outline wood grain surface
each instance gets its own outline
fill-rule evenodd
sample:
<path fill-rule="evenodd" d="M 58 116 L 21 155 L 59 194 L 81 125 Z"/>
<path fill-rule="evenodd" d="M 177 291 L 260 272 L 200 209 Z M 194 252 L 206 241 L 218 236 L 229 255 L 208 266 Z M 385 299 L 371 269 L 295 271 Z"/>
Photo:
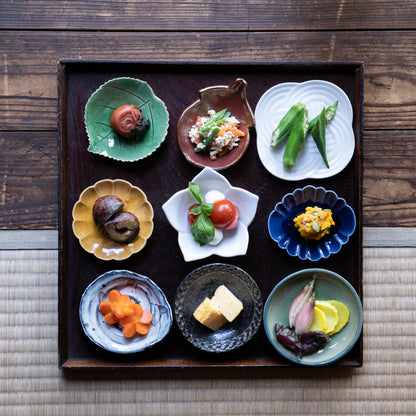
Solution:
<path fill-rule="evenodd" d="M 0 229 L 57 228 L 58 131 L 57 126 L 57 64 L 60 58 L 81 58 L 203 61 L 207 60 L 256 61 L 268 60 L 281 61 L 364 61 L 363 157 L 364 161 L 363 200 L 363 226 L 416 226 L 416 205 L 414 198 L 416 191 L 413 175 L 416 165 L 416 143 L 415 139 L 416 111 L 414 104 L 416 93 L 415 73 L 416 55 L 413 48 L 416 43 L 416 31 L 357 31 L 241 32 L 226 33 L 210 32 L 113 32 L 18 30 L 3 30 L 0 39 L 0 70 L 2 74 L 0 85 L 0 141 L 2 150 L 0 157 L 1 198 L 0 203 Z"/>

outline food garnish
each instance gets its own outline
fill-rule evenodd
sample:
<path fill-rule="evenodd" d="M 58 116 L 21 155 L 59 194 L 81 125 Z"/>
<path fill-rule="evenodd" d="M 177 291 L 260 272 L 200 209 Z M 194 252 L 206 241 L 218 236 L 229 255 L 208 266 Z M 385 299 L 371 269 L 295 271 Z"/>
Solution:
<path fill-rule="evenodd" d="M 332 300 L 324 301 L 315 299 L 314 285 L 316 276 L 314 275 L 311 281 L 307 283 L 293 301 L 289 309 L 289 325 L 286 326 L 280 323 L 275 323 L 275 330 L 276 338 L 282 345 L 296 353 L 299 358 L 312 353 L 318 350 L 324 345 L 331 341 L 330 337 L 340 331 L 347 324 L 349 317 L 349 311 L 347 306 L 343 302 Z"/>
<path fill-rule="evenodd" d="M 112 114 L 110 120 L 110 124 L 114 131 L 115 131 L 121 136 L 128 139 L 132 139 L 139 136 L 143 135 L 150 125 L 150 121 L 145 119 L 141 109 L 133 105 L 122 105 L 115 110 Z"/>
<path fill-rule="evenodd" d="M 199 185 L 189 182 L 188 189 L 196 204 L 191 205 L 188 210 L 188 221 L 191 225 L 191 233 L 195 241 L 202 246 L 207 244 L 216 245 L 223 239 L 223 229 L 228 230 L 236 228 L 238 224 L 239 210 L 231 201 L 225 199 L 223 194 L 218 191 L 211 191 L 210 199 L 214 202 L 204 203 L 204 198 Z"/>
<path fill-rule="evenodd" d="M 293 221 L 295 226 L 298 230 L 301 236 L 307 240 L 317 240 L 321 239 L 325 235 L 330 233 L 330 227 L 336 224 L 335 223 L 332 217 L 332 211 L 329 209 L 323 209 L 319 207 L 315 206 L 313 207 L 306 207 L 305 212 L 295 217 Z"/>
<path fill-rule="evenodd" d="M 226 323 L 231 322 L 238 316 L 243 309 L 243 304 L 225 285 L 221 285 L 216 290 L 213 297 L 211 299 L 207 298 L 198 306 L 193 315 L 195 319 L 215 332 Z"/>
<path fill-rule="evenodd" d="M 197 146 L 193 149 L 196 153 L 208 151 L 211 160 L 216 160 L 217 156 L 222 156 L 238 145 L 240 138 L 245 136 L 245 133 L 238 128 L 240 122 L 226 110 L 226 109 L 216 112 L 210 109 L 208 112 L 209 117 L 204 117 L 198 116 L 196 122 L 191 128 L 189 135 L 190 141 Z"/>
<path fill-rule="evenodd" d="M 109 324 L 118 324 L 122 327 L 123 335 L 128 338 L 132 337 L 137 333 L 141 335 L 144 335 L 148 333 L 150 329 L 150 324 L 152 321 L 152 315 L 150 311 L 143 309 L 141 305 L 132 300 L 128 295 L 121 294 L 118 290 L 114 289 L 109 292 L 108 300 L 102 302 L 99 307 L 100 313 L 104 315 L 105 321 Z"/>
<path fill-rule="evenodd" d="M 140 225 L 138 219 L 133 213 L 126 211 L 122 211 L 124 203 L 120 198 L 114 195 L 107 195 L 99 198 L 94 203 L 92 211 L 94 222 L 107 238 L 119 243 L 130 243 L 136 238 L 140 230 Z"/>
<path fill-rule="evenodd" d="M 327 160 L 326 151 L 326 141 L 325 134 L 326 126 L 335 116 L 338 100 L 332 105 L 322 109 L 321 113 L 312 120 L 308 121 L 308 111 L 305 104 L 300 102 L 293 105 L 279 122 L 272 134 L 271 143 L 271 147 L 275 147 L 288 138 L 283 157 L 283 166 L 287 170 L 295 166 L 296 160 L 308 133 L 311 133 L 326 166 L 329 168 L 329 164 Z"/>

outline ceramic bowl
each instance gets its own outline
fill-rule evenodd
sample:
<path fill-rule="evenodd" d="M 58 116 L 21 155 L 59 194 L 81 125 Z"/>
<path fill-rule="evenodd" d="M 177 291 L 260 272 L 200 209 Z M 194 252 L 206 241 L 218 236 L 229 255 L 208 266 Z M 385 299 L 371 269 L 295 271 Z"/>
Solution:
<path fill-rule="evenodd" d="M 216 263 L 200 267 L 189 274 L 182 282 L 178 288 L 175 301 L 175 318 L 184 337 L 194 346 L 205 351 L 219 353 L 237 349 L 249 341 L 256 333 L 261 323 L 263 302 L 260 291 L 254 280 L 243 270 L 235 266 L 221 263 Z M 193 317 L 194 311 L 206 297 L 211 298 L 219 285 L 225 285 L 243 304 L 243 309 L 233 322 L 224 324 L 219 330 L 213 331 L 200 323 Z"/>
<path fill-rule="evenodd" d="M 74 206 L 72 214 L 73 218 L 73 222 L 72 226 L 74 234 L 78 238 L 83 249 L 90 253 L 94 254 L 97 258 L 104 260 L 123 260 L 142 250 L 153 231 L 153 209 L 146 196 L 142 190 L 132 185 L 128 182 L 120 179 L 114 180 L 107 179 L 102 180 L 87 188 L 82 192 L 79 199 Z M 117 195 L 125 204 L 123 210 L 133 213 L 139 221 L 140 227 L 139 235 L 130 243 L 121 244 L 113 241 L 106 237 L 98 228 L 94 222 L 92 215 L 93 205 L 98 198 L 107 195 Z"/>
<path fill-rule="evenodd" d="M 249 241 L 248 227 L 252 221 L 256 213 L 258 201 L 258 196 L 241 188 L 233 187 L 224 176 L 210 168 L 205 168 L 190 181 L 199 185 L 203 194 L 211 190 L 217 190 L 223 193 L 225 197 L 239 208 L 239 222 L 237 228 L 232 230 L 223 230 L 224 234 L 224 239 L 216 246 L 206 245 L 202 247 L 197 243 L 193 239 L 190 226 L 187 220 L 188 208 L 195 203 L 189 193 L 188 189 L 184 189 L 176 193 L 167 201 L 163 204 L 162 208 L 169 222 L 178 231 L 178 242 L 185 261 L 188 262 L 205 258 L 215 254 L 222 257 L 231 257 L 246 254 Z"/>
<path fill-rule="evenodd" d="M 298 257 L 303 260 L 307 259 L 312 261 L 316 261 L 322 258 L 326 258 L 340 251 L 343 245 L 347 243 L 350 236 L 354 233 L 356 226 L 356 218 L 353 210 L 346 202 L 343 198 L 338 197 L 334 191 L 327 190 L 321 187 L 316 187 L 308 185 L 284 196 L 281 202 L 277 203 L 274 209 L 270 214 L 268 220 L 268 228 L 271 238 L 276 241 L 279 247 L 287 251 L 289 255 Z M 293 219 L 304 211 L 307 206 L 317 206 L 323 209 L 331 209 L 335 225 L 331 227 L 329 234 L 322 237 L 319 241 L 311 240 L 306 240 L 300 235 L 293 222 Z"/>
<path fill-rule="evenodd" d="M 102 348 L 112 352 L 125 354 L 143 351 L 161 341 L 169 333 L 173 319 L 171 308 L 162 290 L 148 277 L 126 270 L 114 270 L 101 275 L 88 286 L 81 297 L 79 312 L 82 328 L 89 339 Z M 115 288 L 123 294 L 126 294 L 145 309 L 150 311 L 153 317 L 148 334 L 144 335 L 137 334 L 131 338 L 127 338 L 123 335 L 121 327 L 117 324 L 111 325 L 104 321 L 104 317 L 99 310 L 99 306 L 103 301 L 108 300 L 108 293 Z"/>
<path fill-rule="evenodd" d="M 254 126 L 254 115 L 248 103 L 245 92 L 247 84 L 245 80 L 238 78 L 234 82 L 227 86 L 215 86 L 209 87 L 199 90 L 200 99 L 195 102 L 184 110 L 178 122 L 177 131 L 178 144 L 187 161 L 196 166 L 201 167 L 210 167 L 216 170 L 221 170 L 234 165 L 240 160 L 246 151 L 250 140 L 250 135 L 249 128 Z M 208 116 L 208 110 L 222 111 L 221 110 L 225 108 L 240 121 L 239 129 L 245 133 L 245 136 L 240 139 L 238 146 L 234 148 L 224 155 L 219 157 L 215 160 L 211 160 L 208 153 L 196 153 L 194 149 L 194 145 L 190 142 L 189 135 L 191 128 L 195 123 L 197 116 Z"/>
<path fill-rule="evenodd" d="M 145 82 L 138 79 L 124 77 L 110 80 L 98 88 L 89 99 L 86 105 L 84 119 L 89 141 L 88 151 L 97 154 L 124 162 L 133 162 L 147 157 L 160 147 L 167 134 L 169 119 L 169 114 L 163 101 L 156 96 L 150 86 Z M 143 135 L 134 139 L 126 139 L 120 136 L 111 128 L 110 119 L 113 112 L 116 108 L 126 105 L 134 105 L 142 110 L 145 119 L 150 121 L 150 127 Z"/>
<path fill-rule="evenodd" d="M 287 276 L 275 286 L 265 303 L 263 315 L 263 323 L 267 337 L 278 353 L 289 360 L 297 364 L 309 366 L 320 366 L 333 363 L 347 354 L 357 342 L 361 333 L 363 321 L 362 305 L 359 297 L 352 285 L 344 278 L 336 273 L 324 269 L 312 268 L 302 270 Z M 349 320 L 345 327 L 339 332 L 331 336 L 330 342 L 317 352 L 298 358 L 296 354 L 286 348 L 276 340 L 274 327 L 277 322 L 286 326 L 289 322 L 288 314 L 291 303 L 306 284 L 310 281 L 315 275 L 315 294 L 317 300 L 336 300 L 345 304 L 350 311 Z"/>
<path fill-rule="evenodd" d="M 353 111 L 351 103 L 345 92 L 338 86 L 330 82 L 322 80 L 312 80 L 299 83 L 292 82 L 277 84 L 266 91 L 259 100 L 255 109 L 255 115 L 257 138 L 257 150 L 261 161 L 265 168 L 273 175 L 281 179 L 293 181 L 309 178 L 325 178 L 333 176 L 341 171 L 347 166 L 354 154 L 355 146 L 355 138 L 352 126 L 353 120 Z M 295 166 L 288 170 L 284 169 L 282 160 L 286 141 L 274 148 L 270 146 L 272 133 L 280 121 L 293 104 L 300 102 L 304 103 L 308 110 L 309 120 L 311 120 L 321 112 L 322 108 L 332 105 L 336 100 L 338 103 L 335 117 L 326 127 L 326 151 L 329 164 L 329 169 L 325 164 L 311 135 L 307 136 L 297 158 Z"/>

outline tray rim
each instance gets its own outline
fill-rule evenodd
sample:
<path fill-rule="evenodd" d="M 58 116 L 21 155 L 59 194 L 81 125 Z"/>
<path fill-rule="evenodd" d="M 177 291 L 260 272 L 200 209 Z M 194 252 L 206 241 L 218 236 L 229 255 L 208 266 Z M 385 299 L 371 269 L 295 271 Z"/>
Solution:
<path fill-rule="evenodd" d="M 106 59 L 84 59 L 62 58 L 58 61 L 57 81 L 58 93 L 58 119 L 59 145 L 58 164 L 59 168 L 58 181 L 58 233 L 59 237 L 58 252 L 58 345 L 59 357 L 58 368 L 67 371 L 75 371 L 88 369 L 99 370 L 114 370 L 121 369 L 148 370 L 155 374 L 159 370 L 179 370 L 182 374 L 185 369 L 205 369 L 203 376 L 208 371 L 218 369 L 231 369 L 232 373 L 244 369 L 256 372 L 260 369 L 275 369 L 298 366 L 288 363 L 277 363 L 271 359 L 263 357 L 253 364 L 253 360 L 241 360 L 237 362 L 223 361 L 216 363 L 208 363 L 193 359 L 180 359 L 170 358 L 166 360 L 151 359 L 145 362 L 128 363 L 95 359 L 80 359 L 68 357 L 68 346 L 65 341 L 66 325 L 62 315 L 66 316 L 64 296 L 68 288 L 68 281 L 65 277 L 67 259 L 63 257 L 64 247 L 64 238 L 68 231 L 64 220 L 68 214 L 67 208 L 63 202 L 67 200 L 67 174 L 64 163 L 68 156 L 64 144 L 64 137 L 68 119 L 63 111 L 67 97 L 66 76 L 71 66 L 80 67 L 86 65 L 134 65 L 167 67 L 172 66 L 188 68 L 201 68 L 211 65 L 225 68 L 230 66 L 271 68 L 278 67 L 286 70 L 292 68 L 299 70 L 309 67 L 315 70 L 320 68 L 345 69 L 350 69 L 354 80 L 354 96 L 358 98 L 353 103 L 354 117 L 353 126 L 356 143 L 353 157 L 356 163 L 354 175 L 359 186 L 354 185 L 355 205 L 358 209 L 356 213 L 359 248 L 356 253 L 357 261 L 354 268 L 358 281 L 356 289 L 359 297 L 363 300 L 362 278 L 363 268 L 362 192 L 363 170 L 362 150 L 363 146 L 363 139 L 364 63 L 360 61 L 241 61 L 218 61 L 214 60 L 192 61 L 170 60 L 128 60 Z M 363 328 L 359 340 L 359 350 L 358 359 L 350 360 L 343 358 L 334 365 L 330 365 L 325 367 L 344 368 L 361 367 L 363 363 Z"/>

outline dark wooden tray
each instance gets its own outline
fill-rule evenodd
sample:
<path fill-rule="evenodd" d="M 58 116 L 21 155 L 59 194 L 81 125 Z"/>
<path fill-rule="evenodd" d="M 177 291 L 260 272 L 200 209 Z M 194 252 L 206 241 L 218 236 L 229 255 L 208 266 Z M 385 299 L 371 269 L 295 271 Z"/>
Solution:
<path fill-rule="evenodd" d="M 270 344 L 262 326 L 251 341 L 238 350 L 218 355 L 202 352 L 196 349 L 183 338 L 175 322 L 167 337 L 154 347 L 142 353 L 125 356 L 110 353 L 94 345 L 83 333 L 78 314 L 80 298 L 87 285 L 102 273 L 115 269 L 127 269 L 148 276 L 161 287 L 173 307 L 176 287 L 189 272 L 204 264 L 223 262 L 241 267 L 255 279 L 265 300 L 275 285 L 288 274 L 304 268 L 319 267 L 333 270 L 347 279 L 362 297 L 362 159 L 361 155 L 363 88 L 363 67 L 361 63 L 205 63 L 113 61 L 89 61 L 61 60 L 59 67 L 61 153 L 60 192 L 59 339 L 60 367 L 66 369 L 105 368 L 160 369 L 199 368 L 262 369 L 292 365 L 277 353 Z M 322 180 L 284 181 L 270 175 L 262 165 L 257 154 L 254 131 L 247 153 L 237 165 L 222 172 L 232 184 L 256 193 L 260 197 L 257 214 L 249 228 L 250 240 L 247 255 L 233 258 L 214 257 L 190 263 L 184 262 L 177 241 L 177 234 L 167 221 L 160 206 L 174 193 L 186 187 L 188 183 L 200 170 L 187 162 L 178 147 L 176 137 L 177 121 L 183 110 L 198 98 L 198 90 L 204 87 L 229 84 L 237 77 L 246 79 L 248 100 L 253 110 L 262 94 L 275 84 L 292 81 L 299 82 L 314 79 L 322 79 L 335 83 L 345 91 L 353 105 L 356 146 L 354 157 L 347 167 L 334 177 Z M 105 81 L 121 76 L 129 76 L 147 81 L 157 95 L 166 103 L 170 116 L 168 135 L 161 147 L 149 157 L 134 163 L 122 163 L 87 152 L 88 142 L 83 119 L 85 105 L 91 94 Z M 154 232 L 143 251 L 122 262 L 99 260 L 84 251 L 72 231 L 72 208 L 83 190 L 97 181 L 106 178 L 127 180 L 145 191 L 154 209 Z M 339 253 L 319 262 L 302 261 L 291 257 L 270 239 L 267 229 L 267 216 L 284 194 L 307 184 L 320 185 L 333 190 L 346 199 L 357 215 L 357 230 L 347 245 Z M 354 348 L 333 366 L 340 367 L 356 367 L 362 365 L 362 335 Z"/>

